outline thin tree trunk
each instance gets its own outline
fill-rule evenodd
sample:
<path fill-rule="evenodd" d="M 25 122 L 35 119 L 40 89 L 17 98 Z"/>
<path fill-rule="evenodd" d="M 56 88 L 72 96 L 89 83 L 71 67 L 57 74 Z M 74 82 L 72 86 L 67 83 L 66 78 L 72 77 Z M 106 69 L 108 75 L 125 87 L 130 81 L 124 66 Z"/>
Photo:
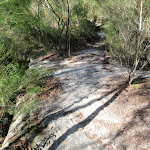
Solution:
<path fill-rule="evenodd" d="M 62 42 L 61 37 L 61 33 L 59 36 L 59 50 L 61 51 L 62 48 L 61 47 L 62 43 L 61 45 Z"/>
<path fill-rule="evenodd" d="M 69 36 L 68 47 L 68 56 L 71 57 L 71 53 L 70 44 L 70 34 L 69 32 Z"/>
<path fill-rule="evenodd" d="M 141 32 L 142 28 L 142 18 L 143 6 L 143 0 L 141 0 L 140 15 L 140 20 L 139 29 Z"/>
<path fill-rule="evenodd" d="M 41 40 L 41 35 L 42 35 L 40 22 L 40 0 L 38 2 L 38 20 L 39 32 L 39 38 L 38 39 L 40 44 Z"/>
<path fill-rule="evenodd" d="M 136 46 L 137 44 L 136 49 L 135 56 L 134 65 L 130 73 L 129 74 L 129 84 L 131 84 L 135 77 L 136 72 L 138 64 L 139 64 L 140 58 L 140 42 L 141 42 L 140 38 L 140 34 L 142 31 L 142 19 L 143 5 L 143 0 L 141 0 L 140 13 L 140 14 L 139 18 L 140 16 L 139 29 L 136 34 Z"/>
<path fill-rule="evenodd" d="M 70 23 L 70 11 L 69 4 L 68 0 L 67 0 L 68 8 L 67 7 L 67 12 L 68 12 L 66 20 L 67 20 L 67 24 L 66 35 L 66 39 L 67 41 L 66 45 L 67 47 L 68 57 L 71 57 L 70 42 L 70 33 L 69 29 Z"/>

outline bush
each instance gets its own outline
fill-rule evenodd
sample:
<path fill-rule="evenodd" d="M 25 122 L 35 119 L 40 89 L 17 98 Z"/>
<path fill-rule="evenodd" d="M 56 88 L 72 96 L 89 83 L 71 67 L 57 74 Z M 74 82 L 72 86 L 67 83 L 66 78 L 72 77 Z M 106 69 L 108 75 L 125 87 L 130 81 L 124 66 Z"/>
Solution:
<path fill-rule="evenodd" d="M 50 76 L 52 72 L 51 70 L 40 70 L 37 68 L 30 70 L 25 70 L 24 67 L 20 67 L 18 63 L 18 65 L 11 64 L 4 68 L 0 68 L 4 71 L 0 72 L 0 108 L 1 106 L 0 113 L 0 137 L 2 136 L 6 136 L 9 125 L 11 122 L 12 117 L 15 112 L 20 110 L 21 109 L 22 109 L 22 113 L 26 113 L 27 114 L 36 107 L 37 103 L 38 103 L 38 99 L 37 95 L 41 92 L 42 85 L 42 81 L 41 79 L 45 76 Z M 23 102 L 19 108 L 15 108 L 16 100 L 17 100 L 17 96 L 21 94 L 26 95 L 26 97 Z"/>
<path fill-rule="evenodd" d="M 9 126 L 8 124 L 11 123 L 11 120 L 14 113 L 15 107 L 15 100 L 19 92 L 18 88 L 24 79 L 24 75 L 26 71 L 25 70 L 20 68 L 19 65 L 14 64 L 10 64 L 6 66 L 0 66 L 1 67 L 0 70 L 1 70 L 0 75 L 0 108 L 1 106 L 0 113 L 0 117 L 1 115 L 0 122 L 0 136 L 3 136 L 8 133 L 6 132 Z"/>

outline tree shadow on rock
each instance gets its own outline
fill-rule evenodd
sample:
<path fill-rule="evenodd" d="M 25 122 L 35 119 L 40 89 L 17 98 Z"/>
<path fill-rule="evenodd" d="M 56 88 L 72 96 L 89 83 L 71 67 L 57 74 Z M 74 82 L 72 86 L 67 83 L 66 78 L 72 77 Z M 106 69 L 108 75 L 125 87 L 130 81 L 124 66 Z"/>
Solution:
<path fill-rule="evenodd" d="M 89 124 L 102 110 L 108 106 L 120 95 L 122 91 L 126 89 L 128 86 L 127 82 L 117 86 L 117 88 L 115 88 L 112 90 L 107 92 L 99 98 L 92 100 L 89 102 L 81 106 L 78 106 L 70 110 L 63 109 L 56 112 L 51 110 L 51 109 L 48 110 L 44 113 L 46 114 L 43 119 L 42 119 L 38 122 L 32 124 L 32 126 L 30 123 L 30 127 L 25 124 L 22 126 L 23 132 L 16 138 L 12 144 L 16 143 L 20 138 L 25 136 L 30 133 L 32 133 L 27 140 L 29 144 L 32 143 L 37 135 L 37 134 L 42 133 L 43 130 L 46 129 L 49 124 L 53 121 L 63 117 L 79 110 L 83 108 L 85 108 L 93 104 L 94 103 L 103 99 L 114 93 L 114 94 L 106 103 L 99 107 L 85 119 L 72 127 L 69 129 L 62 135 L 56 140 L 54 139 L 52 139 L 53 143 L 49 149 L 50 150 L 54 150 L 70 135 L 74 133 L 80 129 L 81 128 L 83 128 Z M 47 138 L 49 139 L 43 139 L 42 143 L 41 143 L 36 147 L 39 148 L 45 146 L 48 141 L 56 135 L 52 134 L 53 135 Z M 27 117 L 27 119 L 25 122 L 29 119 Z M 10 146 L 11 148 L 11 143 Z"/>
<path fill-rule="evenodd" d="M 60 144 L 70 135 L 74 133 L 80 129 L 81 128 L 83 128 L 89 124 L 100 112 L 101 111 L 105 108 L 109 106 L 121 93 L 123 90 L 127 88 L 128 84 L 126 82 L 123 86 L 122 84 L 122 88 L 121 86 L 118 90 L 106 103 L 99 107 L 91 114 L 85 119 L 72 127 L 72 128 L 69 129 L 55 141 L 54 142 L 51 146 L 50 148 L 49 146 L 49 150 L 53 150 L 57 149 L 57 146 L 58 148 Z M 104 96 L 102 96 L 102 98 L 96 100 L 101 100 L 103 98 L 107 96 L 111 93 L 112 93 L 112 90 L 111 92 L 110 91 L 108 95 L 108 93 Z"/>

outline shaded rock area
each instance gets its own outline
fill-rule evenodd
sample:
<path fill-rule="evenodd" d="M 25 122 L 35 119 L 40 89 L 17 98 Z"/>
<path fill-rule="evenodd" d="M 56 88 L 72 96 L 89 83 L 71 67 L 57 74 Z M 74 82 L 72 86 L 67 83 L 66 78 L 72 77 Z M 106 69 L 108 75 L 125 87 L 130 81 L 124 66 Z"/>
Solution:
<path fill-rule="evenodd" d="M 127 72 L 126 68 L 119 68 L 108 62 L 105 64 L 106 58 L 103 51 L 99 50 L 100 43 L 97 43 L 90 48 L 79 52 L 74 53 L 72 57 L 61 61 L 49 61 L 48 59 L 38 62 L 34 61 L 30 66 L 31 70 L 34 65 L 39 63 L 39 68 L 48 68 L 56 66 L 58 69 L 54 73 L 54 78 L 57 78 L 61 82 L 63 89 L 59 92 L 57 100 L 49 97 L 42 101 L 38 109 L 38 122 L 36 123 L 36 132 L 30 132 L 35 128 L 30 126 L 27 130 L 22 131 L 23 128 L 26 129 L 24 124 L 20 115 L 15 117 L 12 123 L 7 137 L 3 145 L 3 148 L 8 146 L 13 135 L 23 136 L 28 139 L 33 149 L 38 150 L 112 150 L 146 150 L 150 149 L 150 114 L 149 110 L 150 106 L 149 87 L 147 87 L 148 91 L 145 95 L 138 95 L 141 93 L 136 93 L 136 87 L 128 87 L 126 83 L 127 79 Z M 149 76 L 148 71 L 145 76 Z"/>

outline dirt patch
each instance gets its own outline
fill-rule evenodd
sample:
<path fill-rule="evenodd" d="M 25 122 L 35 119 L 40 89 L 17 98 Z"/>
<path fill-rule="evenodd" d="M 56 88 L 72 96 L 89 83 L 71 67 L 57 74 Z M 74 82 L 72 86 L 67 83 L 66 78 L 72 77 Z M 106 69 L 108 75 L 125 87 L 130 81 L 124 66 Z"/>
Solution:
<path fill-rule="evenodd" d="M 40 102 L 42 100 L 48 99 L 46 98 L 51 98 L 53 100 L 57 100 L 61 91 L 63 90 L 62 87 L 62 85 L 59 80 L 53 77 L 46 77 L 48 78 L 43 78 L 42 81 L 42 86 L 41 91 L 43 91 L 38 94 Z"/>
<path fill-rule="evenodd" d="M 65 57 L 61 55 L 57 52 L 56 51 L 56 50 L 47 51 L 45 55 L 45 51 L 43 50 L 37 50 L 33 52 L 34 54 L 33 53 L 34 61 L 59 61 L 64 59 Z"/>
<path fill-rule="evenodd" d="M 88 122 L 92 122 L 84 129 L 82 129 L 86 136 L 95 141 L 99 141 L 106 149 L 111 150 L 149 150 L 150 148 L 150 109 L 149 88 L 143 88 L 145 87 L 149 87 L 149 83 L 146 78 L 141 81 L 136 82 L 136 86 L 133 84 L 122 91 L 114 101 L 104 109 L 104 112 L 91 121 Z M 122 87 L 126 85 L 127 81 L 127 77 L 120 76 L 116 76 L 109 81 L 111 82 L 107 82 L 103 88 L 104 90 L 104 88 L 108 90 L 103 93 L 105 95 L 110 94 L 110 97 L 113 97 L 117 91 L 121 89 Z M 81 113 L 80 111 L 73 116 L 76 117 L 77 122 L 79 122 L 83 120 L 84 113 Z M 100 101 L 105 104 L 106 102 L 107 104 L 107 100 L 105 101 Z M 103 115 L 107 115 L 104 118 Z M 116 116 L 117 118 L 115 118 L 115 114 Z M 119 120 L 117 120 L 118 117 Z"/>
<path fill-rule="evenodd" d="M 112 133 L 113 134 L 109 135 L 113 137 L 108 144 L 104 145 L 109 149 L 117 149 L 122 150 L 127 149 L 132 150 L 130 149 L 137 150 L 146 150 L 150 149 L 150 144 L 149 146 L 150 140 L 150 110 L 149 87 L 149 82 L 147 82 L 147 79 L 141 79 L 141 80 L 130 86 L 119 95 L 119 96 L 110 108 L 112 111 L 116 113 L 119 118 L 122 118 L 122 121 L 115 125 L 111 125 L 112 131 L 111 129 Z M 143 88 L 146 87 L 148 88 Z"/>

